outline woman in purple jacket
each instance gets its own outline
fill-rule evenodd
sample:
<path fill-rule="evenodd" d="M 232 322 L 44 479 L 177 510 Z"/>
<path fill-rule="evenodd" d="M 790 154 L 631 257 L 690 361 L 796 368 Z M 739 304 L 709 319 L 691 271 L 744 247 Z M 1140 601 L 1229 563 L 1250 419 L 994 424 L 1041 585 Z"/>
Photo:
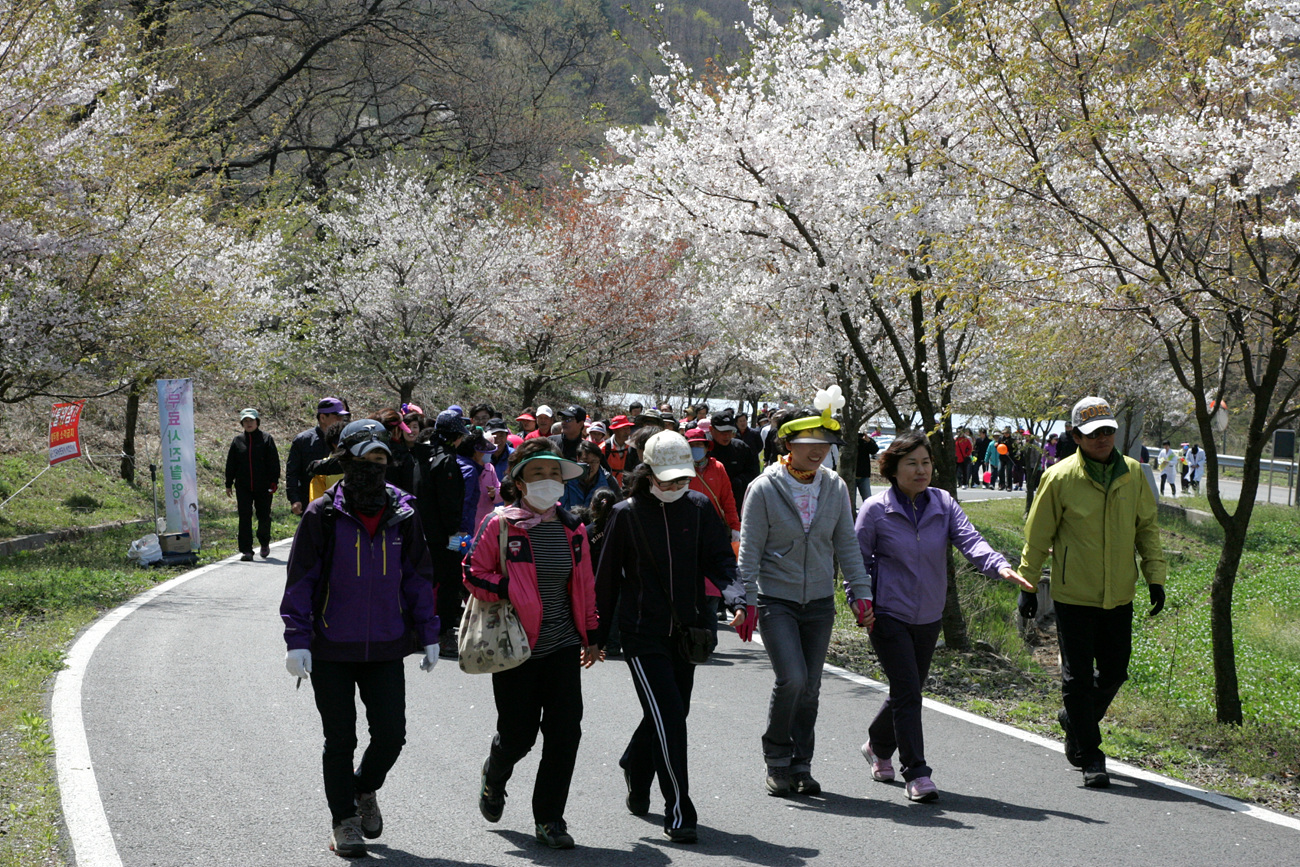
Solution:
<path fill-rule="evenodd" d="M 908 432 L 896 438 L 879 458 L 880 475 L 890 482 L 889 489 L 870 498 L 858 514 L 855 530 L 873 587 L 875 622 L 869 637 L 890 685 L 889 695 L 869 728 L 869 738 L 861 750 L 872 766 L 872 778 L 887 783 L 895 778 L 892 755 L 898 750 L 908 799 L 925 803 L 939 798 L 924 753 L 921 694 L 939 634 L 947 587 L 947 551 L 950 543 L 981 571 L 1034 590 L 978 533 L 948 491 L 928 488 L 933 474 L 932 454 L 928 439 L 920 432 Z"/>
<path fill-rule="evenodd" d="M 423 650 L 422 670 L 431 671 L 438 658 L 439 619 L 434 612 L 431 560 L 411 496 L 384 481 L 390 452 L 387 431 L 379 421 L 367 419 L 353 422 L 343 429 L 335 456 L 344 469 L 343 480 L 308 505 L 294 538 L 288 564 L 288 577 L 280 611 L 285 626 L 286 666 L 291 676 L 309 678 L 324 731 L 323 767 L 325 796 L 333 819 L 329 848 L 346 858 L 366 854 L 364 839 L 379 837 L 384 826 L 375 795 L 400 754 L 405 741 L 405 707 L 404 656 Z M 353 757 L 357 745 L 355 697 L 358 692 L 366 710 L 370 741 L 354 773 Z"/>

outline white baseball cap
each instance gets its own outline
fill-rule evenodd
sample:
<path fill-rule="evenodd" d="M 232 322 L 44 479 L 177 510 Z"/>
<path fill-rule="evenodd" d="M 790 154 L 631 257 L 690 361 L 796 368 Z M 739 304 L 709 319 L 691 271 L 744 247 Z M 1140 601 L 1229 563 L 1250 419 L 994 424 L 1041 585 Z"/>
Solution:
<path fill-rule="evenodd" d="M 1074 428 L 1085 436 L 1102 427 L 1118 428 L 1114 415 L 1108 401 L 1100 397 L 1090 396 L 1082 399 L 1075 404 L 1072 410 L 1071 421 Z"/>
<path fill-rule="evenodd" d="M 642 451 L 642 457 L 645 463 L 649 465 L 655 477 L 661 481 L 673 481 L 678 479 L 695 477 L 696 473 L 690 446 L 684 436 L 674 431 L 663 431 L 654 435 L 647 440 Z"/>

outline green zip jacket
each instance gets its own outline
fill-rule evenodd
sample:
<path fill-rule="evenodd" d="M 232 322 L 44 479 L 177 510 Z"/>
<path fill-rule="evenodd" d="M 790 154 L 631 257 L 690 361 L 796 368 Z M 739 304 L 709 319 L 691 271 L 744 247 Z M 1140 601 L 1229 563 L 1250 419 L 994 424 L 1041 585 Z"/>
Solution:
<path fill-rule="evenodd" d="M 1051 556 L 1051 597 L 1058 602 L 1112 609 L 1129 603 L 1134 599 L 1139 559 L 1146 584 L 1164 584 L 1168 568 L 1159 537 L 1156 500 L 1135 459 L 1123 457 L 1107 490 L 1086 474 L 1081 450 L 1049 468 L 1044 474 L 1033 501 L 1025 529 L 1025 540 L 1019 572 L 1031 580 L 1041 573 L 1042 564 Z"/>

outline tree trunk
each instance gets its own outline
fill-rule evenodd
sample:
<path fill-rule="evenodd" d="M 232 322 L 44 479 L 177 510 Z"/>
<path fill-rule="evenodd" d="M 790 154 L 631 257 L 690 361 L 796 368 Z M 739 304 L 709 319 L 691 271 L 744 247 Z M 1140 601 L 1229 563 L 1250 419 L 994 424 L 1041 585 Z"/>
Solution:
<path fill-rule="evenodd" d="M 136 430 L 139 415 L 140 399 L 140 386 L 138 382 L 133 382 L 127 396 L 125 419 L 125 429 L 122 449 L 123 455 L 120 466 L 120 477 L 129 484 L 135 484 Z"/>
<path fill-rule="evenodd" d="M 960 604 L 956 581 L 955 551 L 949 546 L 947 562 L 947 584 L 945 602 L 942 618 L 942 628 L 946 647 L 958 650 L 967 650 L 970 646 L 966 623 Z"/>
<path fill-rule="evenodd" d="M 413 397 L 414 383 L 410 382 L 401 382 L 399 392 L 399 407 L 411 402 Z"/>
<path fill-rule="evenodd" d="M 1245 525 L 1234 521 L 1230 527 L 1225 527 L 1225 541 L 1216 569 L 1211 590 L 1211 627 L 1216 715 L 1217 722 L 1237 725 L 1242 725 L 1243 716 L 1236 665 L 1232 618 L 1232 600 L 1235 581 L 1245 540 Z"/>

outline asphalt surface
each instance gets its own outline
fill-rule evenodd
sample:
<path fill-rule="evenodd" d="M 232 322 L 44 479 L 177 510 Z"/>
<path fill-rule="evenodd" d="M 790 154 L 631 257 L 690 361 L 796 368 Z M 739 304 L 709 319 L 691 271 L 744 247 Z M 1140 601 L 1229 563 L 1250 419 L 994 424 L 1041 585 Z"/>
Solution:
<path fill-rule="evenodd" d="M 874 783 L 858 748 L 883 695 L 867 686 L 828 674 L 824 677 L 814 773 L 825 789 L 821 797 L 774 798 L 766 794 L 759 743 L 772 677 L 764 650 L 725 632 L 716 658 L 698 671 L 690 720 L 692 793 L 700 815 L 700 845 L 674 845 L 661 837 L 662 817 L 628 815 L 617 759 L 641 714 L 623 661 L 602 663 L 584 674 L 585 731 L 566 819 L 579 848 L 555 853 L 534 841 L 529 801 L 539 747 L 518 766 L 501 823 L 489 825 L 477 811 L 479 772 L 495 723 L 490 677 L 465 675 L 449 660 L 424 675 L 408 657 L 408 743 L 380 795 L 386 832 L 370 845 L 368 860 L 399 865 L 760 865 L 778 867 L 872 863 L 990 865 L 1022 864 L 1199 865 L 1297 863 L 1300 833 L 1139 780 L 1116 775 L 1110 790 L 1087 790 L 1059 752 L 934 710 L 926 710 L 927 753 L 942 795 L 937 804 L 911 804 L 899 784 Z M 337 865 L 341 860 L 327 850 L 329 819 L 320 779 L 321 734 L 309 683 L 298 690 L 284 668 L 279 607 L 287 547 L 278 546 L 270 562 L 230 562 L 144 604 L 105 636 L 87 666 L 80 701 L 95 774 L 117 853 L 123 865 Z"/>

